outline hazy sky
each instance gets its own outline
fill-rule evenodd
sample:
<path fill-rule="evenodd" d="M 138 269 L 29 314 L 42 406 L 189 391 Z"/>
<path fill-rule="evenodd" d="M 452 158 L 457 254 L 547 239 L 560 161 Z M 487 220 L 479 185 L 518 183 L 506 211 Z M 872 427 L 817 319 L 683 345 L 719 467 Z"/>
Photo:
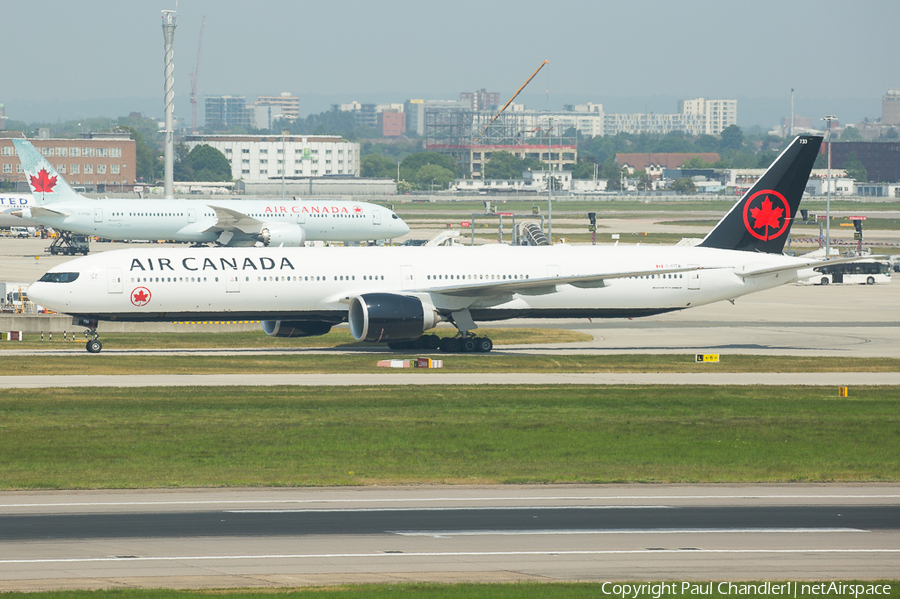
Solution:
<path fill-rule="evenodd" d="M 887 88 L 900 88 L 897 31 L 900 15 L 899 0 L 645 0 L 641 2 L 582 0 L 533 1 L 456 0 L 449 2 L 402 0 L 281 1 L 269 0 L 179 0 L 175 41 L 176 113 L 183 123 L 190 121 L 190 73 L 195 67 L 201 19 L 206 16 L 198 91 L 201 115 L 204 95 L 245 95 L 250 102 L 258 95 L 288 91 L 301 96 L 301 113 L 326 111 L 331 103 L 351 101 L 401 102 L 408 98 L 457 99 L 459 92 L 485 88 L 507 99 L 546 58 L 550 62 L 519 98 L 530 108 L 561 108 L 564 103 L 598 102 L 609 112 L 675 112 L 677 98 L 738 98 L 738 124 L 770 126 L 790 111 L 790 88 L 795 88 L 796 113 L 817 118 L 833 111 L 843 123 L 881 116 L 881 98 Z M 162 4 L 143 0 L 43 0 L 38 2 L 6 1 L 3 12 L 7 35 L 0 75 L 0 97 L 9 118 L 28 121 L 124 115 L 133 109 L 157 118 L 163 114 L 163 41 L 160 10 L 175 8 L 175 0 Z"/>

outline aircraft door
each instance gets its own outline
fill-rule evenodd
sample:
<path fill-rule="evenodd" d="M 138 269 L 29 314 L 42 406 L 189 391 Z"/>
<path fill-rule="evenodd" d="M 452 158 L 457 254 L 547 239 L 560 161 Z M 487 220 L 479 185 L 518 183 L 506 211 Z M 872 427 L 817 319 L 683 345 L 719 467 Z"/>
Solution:
<path fill-rule="evenodd" d="M 196 222 L 196 209 L 191 208 L 187 210 L 187 216 L 188 220 L 187 221 L 188 223 L 192 223 Z"/>
<path fill-rule="evenodd" d="M 688 281 L 688 290 L 699 290 L 701 282 L 701 272 L 698 268 L 697 270 L 687 271 Z M 696 268 L 698 267 L 695 265 L 689 265 L 690 266 Z"/>
<path fill-rule="evenodd" d="M 107 269 L 108 281 L 108 293 L 113 294 L 119 294 L 123 293 L 121 269 Z"/>
<path fill-rule="evenodd" d="M 301 211 L 297 213 L 297 223 L 300 224 L 305 224 L 306 222 L 306 213 Z"/>
<path fill-rule="evenodd" d="M 94 213 L 94 222 L 98 223 L 102 223 L 103 221 L 103 217 L 102 208 L 95 208 Z"/>
<path fill-rule="evenodd" d="M 409 290 L 415 288 L 415 280 L 414 267 L 409 265 L 402 265 L 401 268 L 401 290 Z"/>
<path fill-rule="evenodd" d="M 379 210 L 376 209 L 372 211 L 373 217 L 373 224 L 376 225 L 380 225 L 381 223 L 381 214 Z"/>
<path fill-rule="evenodd" d="M 238 274 L 228 274 L 226 280 L 226 293 L 240 293 L 240 279 Z"/>

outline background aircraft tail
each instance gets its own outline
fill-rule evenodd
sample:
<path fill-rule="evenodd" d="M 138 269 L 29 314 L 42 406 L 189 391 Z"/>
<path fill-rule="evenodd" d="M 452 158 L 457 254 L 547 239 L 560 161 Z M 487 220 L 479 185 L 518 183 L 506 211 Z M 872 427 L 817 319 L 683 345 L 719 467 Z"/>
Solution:
<path fill-rule="evenodd" d="M 798 136 L 780 155 L 757 182 L 731 209 L 699 245 L 705 247 L 781 254 L 789 234 L 791 225 L 805 190 L 812 167 L 818 154 L 823 137 L 819 136 Z"/>
<path fill-rule="evenodd" d="M 13 143 L 37 205 L 49 204 L 69 200 L 76 200 L 81 198 L 69 185 L 31 143 L 26 140 L 13 138 Z"/>

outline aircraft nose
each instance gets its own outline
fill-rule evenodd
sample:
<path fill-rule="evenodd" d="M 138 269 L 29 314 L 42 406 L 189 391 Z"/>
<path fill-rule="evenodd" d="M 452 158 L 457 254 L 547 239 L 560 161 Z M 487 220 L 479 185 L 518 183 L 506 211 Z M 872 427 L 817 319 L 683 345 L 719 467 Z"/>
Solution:
<path fill-rule="evenodd" d="M 33 283 L 28 287 L 26 292 L 29 299 L 34 303 L 41 305 L 45 305 L 48 298 L 46 293 L 48 285 L 45 283 L 39 281 L 34 283 Z"/>

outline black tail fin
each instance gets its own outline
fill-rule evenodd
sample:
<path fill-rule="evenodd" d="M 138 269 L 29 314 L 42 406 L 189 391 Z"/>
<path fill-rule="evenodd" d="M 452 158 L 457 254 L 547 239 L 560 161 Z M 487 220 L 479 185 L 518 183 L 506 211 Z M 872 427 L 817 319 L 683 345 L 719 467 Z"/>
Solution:
<path fill-rule="evenodd" d="M 798 136 L 781 154 L 757 182 L 733 207 L 699 245 L 705 247 L 781 254 L 789 234 L 791 224 L 796 213 L 807 184 L 810 172 L 818 154 L 823 137 L 819 136 Z"/>

